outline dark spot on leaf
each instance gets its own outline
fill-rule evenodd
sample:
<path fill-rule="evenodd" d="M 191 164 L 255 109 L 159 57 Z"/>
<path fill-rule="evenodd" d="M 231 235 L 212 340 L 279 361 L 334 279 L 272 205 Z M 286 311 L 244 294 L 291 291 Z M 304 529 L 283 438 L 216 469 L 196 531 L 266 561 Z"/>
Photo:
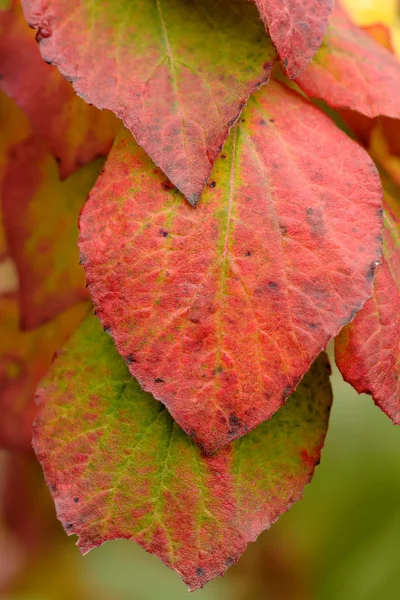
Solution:
<path fill-rule="evenodd" d="M 71 530 L 73 527 L 73 523 L 69 522 L 67 522 L 65 526 L 65 527 L 67 530 Z"/>
<path fill-rule="evenodd" d="M 272 67 L 273 66 L 272 63 L 268 61 L 263 63 L 263 69 L 266 70 L 270 70 Z"/>
<path fill-rule="evenodd" d="M 164 380 L 160 378 L 156 378 L 155 381 L 155 383 L 164 383 Z"/>
<path fill-rule="evenodd" d="M 60 165 L 62 161 L 60 156 L 55 156 L 55 160 L 58 165 Z"/>
<path fill-rule="evenodd" d="M 133 354 L 129 354 L 126 358 L 126 362 L 127 364 L 131 364 L 136 362 L 136 360 Z"/>
<path fill-rule="evenodd" d="M 246 250 L 245 256 L 251 256 L 251 252 L 249 249 L 247 252 Z"/>
<path fill-rule="evenodd" d="M 213 375 L 219 374 L 223 372 L 223 368 L 220 366 L 219 366 L 213 371 Z"/>
<path fill-rule="evenodd" d="M 109 327 L 103 327 L 104 331 L 110 335 L 111 335 L 111 328 Z"/>
<path fill-rule="evenodd" d="M 234 558 L 231 556 L 230 556 L 226 558 L 225 563 L 226 567 L 228 567 L 232 566 L 235 562 Z"/>
<path fill-rule="evenodd" d="M 286 385 L 288 386 L 285 386 L 282 392 L 282 401 L 286 401 L 286 400 L 290 394 L 292 390 L 292 386 L 290 385 Z"/>
<path fill-rule="evenodd" d="M 226 159 L 226 155 L 224 154 L 222 154 L 221 157 L 222 159 Z"/>
<path fill-rule="evenodd" d="M 168 180 L 166 180 L 161 183 L 161 186 L 164 191 L 168 191 L 173 189 L 175 186 Z"/>
<path fill-rule="evenodd" d="M 384 217 L 383 216 L 383 208 L 381 207 L 377 209 L 377 216 L 380 218 Z"/>
<path fill-rule="evenodd" d="M 318 328 L 320 326 L 316 323 L 313 323 L 311 322 L 307 324 L 308 328 L 312 330 L 314 330 Z"/>
<path fill-rule="evenodd" d="M 199 567 L 197 568 L 196 569 L 196 575 L 200 577 L 204 576 L 204 569 L 200 567 Z"/>
<path fill-rule="evenodd" d="M 374 278 L 375 271 L 378 265 L 379 264 L 375 261 L 371 263 L 367 271 L 366 278 L 368 281 L 372 281 Z"/>
<path fill-rule="evenodd" d="M 215 181 L 211 181 L 209 185 L 210 188 L 214 188 L 216 187 L 216 183 Z"/>
<path fill-rule="evenodd" d="M 160 235 L 165 238 L 168 237 L 168 231 L 164 230 L 165 229 L 160 229 L 159 232 Z"/>
<path fill-rule="evenodd" d="M 236 434 L 240 428 L 241 426 L 241 421 L 237 416 L 232 413 L 229 415 L 229 419 L 228 421 L 230 429 L 229 430 L 229 435 L 231 436 Z"/>
<path fill-rule="evenodd" d="M 79 498 L 77 497 L 74 498 L 74 503 L 78 503 L 79 502 Z"/>
<path fill-rule="evenodd" d="M 49 487 L 51 492 L 54 493 L 57 491 L 57 488 L 55 484 L 51 484 Z"/>
<path fill-rule="evenodd" d="M 279 288 L 279 286 L 277 282 L 272 281 L 268 283 L 268 287 L 272 290 L 278 290 Z"/>
<path fill-rule="evenodd" d="M 265 126 L 266 124 L 266 123 L 265 119 L 261 119 L 259 122 L 259 123 L 261 126 Z"/>

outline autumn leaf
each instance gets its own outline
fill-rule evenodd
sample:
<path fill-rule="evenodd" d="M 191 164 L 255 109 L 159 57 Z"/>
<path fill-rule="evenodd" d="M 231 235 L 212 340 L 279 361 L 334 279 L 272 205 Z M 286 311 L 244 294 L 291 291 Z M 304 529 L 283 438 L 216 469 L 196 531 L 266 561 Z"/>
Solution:
<path fill-rule="evenodd" d="M 372 297 L 358 314 L 350 325 L 343 329 L 336 341 L 335 349 L 336 361 L 345 380 L 349 382 L 358 392 L 371 394 L 376 403 L 396 424 L 400 424 L 400 397 L 399 393 L 400 365 L 400 231 L 400 205 L 398 199 L 386 192 L 384 206 L 384 252 L 381 264 L 376 271 Z"/>
<path fill-rule="evenodd" d="M 32 422 L 37 410 L 34 400 L 34 396 L 37 385 L 49 367 L 55 353 L 65 342 L 81 321 L 87 309 L 87 302 L 76 305 L 46 325 L 30 332 L 22 332 L 19 327 L 19 315 L 17 299 L 13 297 L 2 297 L 0 301 L 0 410 L 1 414 L 0 425 L 0 447 L 10 449 L 26 450 L 31 448 Z"/>
<path fill-rule="evenodd" d="M 99 108 L 108 108 L 121 118 L 134 135 L 137 141 L 192 204 L 197 202 L 210 174 L 214 161 L 220 152 L 232 125 L 237 119 L 250 94 L 268 79 L 277 54 L 264 30 L 254 5 L 246 0 L 193 0 L 189 3 L 176 0 L 132 3 L 125 0 L 106 2 L 87 0 L 22 0 L 28 23 L 37 29 L 43 59 L 56 65 L 65 76 L 72 81 L 79 95 Z"/>
<path fill-rule="evenodd" d="M 381 46 L 364 31 L 352 23 L 338 3 L 335 4 L 327 32 L 321 47 L 312 61 L 296 80 L 301 89 L 310 97 L 322 99 L 331 107 L 349 109 L 359 112 L 371 118 L 382 115 L 394 118 L 400 118 L 400 62 L 385 48 Z"/>
<path fill-rule="evenodd" d="M 177 571 L 191 589 L 197 589 L 235 563 L 249 542 L 253 541 L 300 497 L 318 462 L 327 427 L 331 400 L 328 360 L 324 354 L 317 360 L 287 404 L 268 422 L 212 456 L 205 457 L 169 416 L 165 408 L 142 390 L 118 355 L 110 337 L 102 331 L 97 318 L 89 316 L 59 355 L 38 391 L 39 414 L 34 427 L 34 445 L 56 505 L 58 516 L 67 533 L 79 535 L 78 547 L 84 553 L 108 540 L 119 538 L 133 539 Z"/>
<path fill-rule="evenodd" d="M 25 22 L 19 1 L 14 0 L 9 7 L 0 5 L 0 89 L 13 99 L 26 114 L 36 134 L 43 138 L 47 144 L 49 150 L 58 162 L 61 176 L 66 177 L 84 164 L 107 154 L 111 146 L 117 127 L 115 117 L 107 111 L 100 111 L 88 105 L 76 95 L 72 87 L 55 68 L 48 65 L 42 60 L 35 39 L 35 33 Z"/>
<path fill-rule="evenodd" d="M 1 200 L 4 224 L 10 253 L 16 264 L 20 286 L 21 321 L 24 328 L 31 329 L 44 324 L 77 302 L 87 299 L 84 271 L 79 264 L 79 253 L 76 245 L 78 234 L 77 224 L 80 211 L 103 165 L 103 161 L 99 160 L 85 166 L 64 181 L 60 183 L 56 162 L 48 153 L 40 139 L 30 136 L 14 147 L 4 176 Z"/>
<path fill-rule="evenodd" d="M 103 326 L 111 333 L 119 351 L 142 386 L 166 405 L 176 421 L 207 453 L 215 450 L 270 418 L 292 392 L 317 355 L 371 294 L 373 272 L 381 251 L 381 186 L 375 167 L 363 149 L 341 132 L 324 113 L 280 84 L 272 82 L 251 99 L 215 167 L 211 181 L 198 209 L 191 208 L 169 184 L 128 134 L 119 139 L 81 214 L 80 250 L 89 288 Z"/>
<path fill-rule="evenodd" d="M 292 78 L 298 76 L 312 58 L 320 46 L 332 8 L 332 0 L 290 0 L 283 2 L 279 0 L 255 0 L 261 17 L 282 60 L 288 74 Z"/>

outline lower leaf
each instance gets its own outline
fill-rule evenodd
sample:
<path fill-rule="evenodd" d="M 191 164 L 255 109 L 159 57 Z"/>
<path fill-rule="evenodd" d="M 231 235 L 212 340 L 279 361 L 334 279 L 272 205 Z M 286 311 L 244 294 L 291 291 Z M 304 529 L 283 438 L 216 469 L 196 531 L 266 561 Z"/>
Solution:
<path fill-rule="evenodd" d="M 203 456 L 196 445 L 177 425 L 163 406 L 140 388 L 96 318 L 89 315 L 57 358 L 38 392 L 39 414 L 34 427 L 34 445 L 56 505 L 58 516 L 67 533 L 79 535 L 78 547 L 85 553 L 106 541 L 118 538 L 133 539 L 178 572 L 191 589 L 197 589 L 235 563 L 249 542 L 253 541 L 300 497 L 318 462 L 327 427 L 332 397 L 329 381 L 329 362 L 324 354 L 319 357 L 287 403 L 271 419 L 213 455 Z"/>

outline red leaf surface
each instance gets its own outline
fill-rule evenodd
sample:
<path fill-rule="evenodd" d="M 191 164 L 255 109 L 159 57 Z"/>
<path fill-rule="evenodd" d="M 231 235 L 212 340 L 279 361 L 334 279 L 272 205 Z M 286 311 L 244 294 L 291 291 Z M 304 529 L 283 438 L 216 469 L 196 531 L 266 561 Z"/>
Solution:
<path fill-rule="evenodd" d="M 297 77 L 313 57 L 320 45 L 332 10 L 332 0 L 281 0 L 254 0 L 258 8 L 261 17 L 283 63 L 290 78 Z"/>
<path fill-rule="evenodd" d="M 370 393 L 376 403 L 396 424 L 400 424 L 400 283 L 400 202 L 386 193 L 384 205 L 384 251 L 382 263 L 377 269 L 374 281 L 373 296 L 356 316 L 353 322 L 343 330 L 337 339 L 335 347 L 336 360 L 344 378 L 360 393 Z"/>
<path fill-rule="evenodd" d="M 129 136 L 121 137 L 112 150 L 105 168 L 82 211 L 80 247 L 88 284 L 99 317 L 142 386 L 167 406 L 175 420 L 207 452 L 213 451 L 271 417 L 291 393 L 318 354 L 360 308 L 371 293 L 373 273 L 381 252 L 381 185 L 375 168 L 365 151 L 338 129 L 326 115 L 295 93 L 277 83 L 271 83 L 251 99 L 215 167 L 210 184 L 197 210 L 187 205 Z"/>
<path fill-rule="evenodd" d="M 72 81 L 77 92 L 88 102 L 100 108 L 108 108 L 121 118 L 134 135 L 137 141 L 193 205 L 198 201 L 216 159 L 225 141 L 231 126 L 237 119 L 249 95 L 267 81 L 276 56 L 272 43 L 266 35 L 254 5 L 246 0 L 227 0 L 223 3 L 212 0 L 133 2 L 126 0 L 95 2 L 91 0 L 22 0 L 27 20 L 36 29 L 44 59 L 56 65 L 65 76 Z"/>
<path fill-rule="evenodd" d="M 87 309 L 87 303 L 79 304 L 62 314 L 53 321 L 42 327 L 30 332 L 22 332 L 19 327 L 18 304 L 16 298 L 0 298 L 0 446 L 4 448 L 29 450 L 31 446 L 32 430 L 32 422 L 37 410 L 34 400 L 34 393 L 39 382 L 49 367 L 55 353 L 64 343 L 81 321 Z"/>
<path fill-rule="evenodd" d="M 400 118 L 400 63 L 389 51 L 374 40 L 364 31 L 353 24 L 339 4 L 335 3 L 327 32 L 320 49 L 312 61 L 295 81 L 308 96 L 321 99 L 334 108 L 342 108 L 354 110 L 372 118 L 382 115 L 394 118 Z"/>
<path fill-rule="evenodd" d="M 110 338 L 103 332 L 97 319 L 90 316 L 59 355 L 38 391 L 39 412 L 34 431 L 34 445 L 56 505 L 58 516 L 67 533 L 79 535 L 78 547 L 85 553 L 106 541 L 118 538 L 133 539 L 178 572 L 191 589 L 197 589 L 235 563 L 249 542 L 253 541 L 300 497 L 318 462 L 327 427 L 331 402 L 330 371 L 326 356 L 319 357 L 287 404 L 268 422 L 210 457 L 205 457 L 169 416 L 165 408 L 144 392 L 130 375 L 123 361 L 118 355 Z"/>
<path fill-rule="evenodd" d="M 106 111 L 101 112 L 95 108 L 88 105 L 76 95 L 72 87 L 55 68 L 48 65 L 42 60 L 35 39 L 35 33 L 25 22 L 19 1 L 14 0 L 8 10 L 0 10 L 0 89 L 10 96 L 27 115 L 36 133 L 46 141 L 49 150 L 58 161 L 61 176 L 65 178 L 82 165 L 102 155 L 106 155 L 112 144 L 117 124 L 114 116 Z"/>

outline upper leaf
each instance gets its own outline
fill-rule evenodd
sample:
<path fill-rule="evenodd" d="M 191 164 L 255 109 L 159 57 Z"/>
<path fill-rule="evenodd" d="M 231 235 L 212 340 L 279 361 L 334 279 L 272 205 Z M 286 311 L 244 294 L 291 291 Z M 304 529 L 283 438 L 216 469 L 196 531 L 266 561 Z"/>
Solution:
<path fill-rule="evenodd" d="M 82 165 L 102 155 L 106 155 L 110 148 L 116 131 L 116 121 L 114 116 L 106 111 L 101 112 L 87 104 L 76 95 L 72 87 L 60 74 L 56 69 L 49 66 L 42 59 L 35 40 L 35 32 L 30 29 L 24 19 L 19 0 L 14 0 L 8 10 L 0 8 L 0 89 L 13 99 L 26 114 L 36 134 L 40 135 L 46 142 L 49 150 L 58 162 L 61 176 L 65 178 Z"/>
<path fill-rule="evenodd" d="M 321 99 L 334 108 L 343 108 L 355 110 L 369 117 L 383 116 L 400 118 L 400 62 L 385 48 L 379 44 L 366 32 L 354 25 L 336 1 L 323 44 L 313 60 L 295 81 L 308 96 Z"/>
<path fill-rule="evenodd" d="M 332 8 L 333 0 L 284 0 L 254 0 L 267 29 L 290 78 L 298 76 L 312 58 L 320 46 Z"/>
<path fill-rule="evenodd" d="M 235 563 L 249 541 L 253 541 L 301 496 L 304 485 L 310 481 L 326 432 L 331 401 L 329 365 L 325 355 L 318 359 L 287 404 L 273 419 L 211 457 L 205 457 L 169 416 L 168 412 L 138 385 L 117 353 L 110 338 L 102 331 L 97 319 L 90 316 L 62 351 L 38 390 L 39 414 L 34 427 L 34 445 L 56 504 L 58 516 L 68 534 L 78 534 L 80 550 L 84 553 L 108 540 L 119 538 L 134 539 L 179 573 L 192 590 L 200 587 Z"/>
<path fill-rule="evenodd" d="M 400 424 L 400 257 L 400 203 L 386 192 L 384 206 L 384 251 L 382 263 L 377 269 L 374 281 L 373 295 L 349 326 L 343 329 L 336 341 L 335 350 L 337 363 L 345 380 L 349 382 L 358 392 L 371 394 L 376 403 L 396 424 Z"/>
<path fill-rule="evenodd" d="M 90 103 L 113 111 L 133 133 L 137 141 L 193 205 L 197 202 L 209 176 L 214 162 L 226 139 L 230 126 L 236 121 L 249 95 L 268 79 L 276 54 L 271 42 L 265 33 L 254 6 L 246 0 L 161 0 L 133 2 L 126 0 L 22 0 L 27 20 L 38 32 L 43 57 L 56 65 L 65 76 L 72 81 L 77 92 Z"/>
<path fill-rule="evenodd" d="M 365 151 L 340 131 L 324 113 L 295 93 L 277 83 L 271 83 L 252 98 L 215 166 L 211 182 L 197 210 L 184 203 L 129 135 L 119 139 L 81 215 L 81 258 L 86 270 L 88 285 L 101 321 L 113 336 L 118 349 L 143 387 L 165 404 L 178 423 L 208 453 L 247 432 L 269 417 L 282 405 L 327 342 L 351 319 L 371 293 L 373 271 L 381 250 L 381 187 L 375 167 Z"/>

